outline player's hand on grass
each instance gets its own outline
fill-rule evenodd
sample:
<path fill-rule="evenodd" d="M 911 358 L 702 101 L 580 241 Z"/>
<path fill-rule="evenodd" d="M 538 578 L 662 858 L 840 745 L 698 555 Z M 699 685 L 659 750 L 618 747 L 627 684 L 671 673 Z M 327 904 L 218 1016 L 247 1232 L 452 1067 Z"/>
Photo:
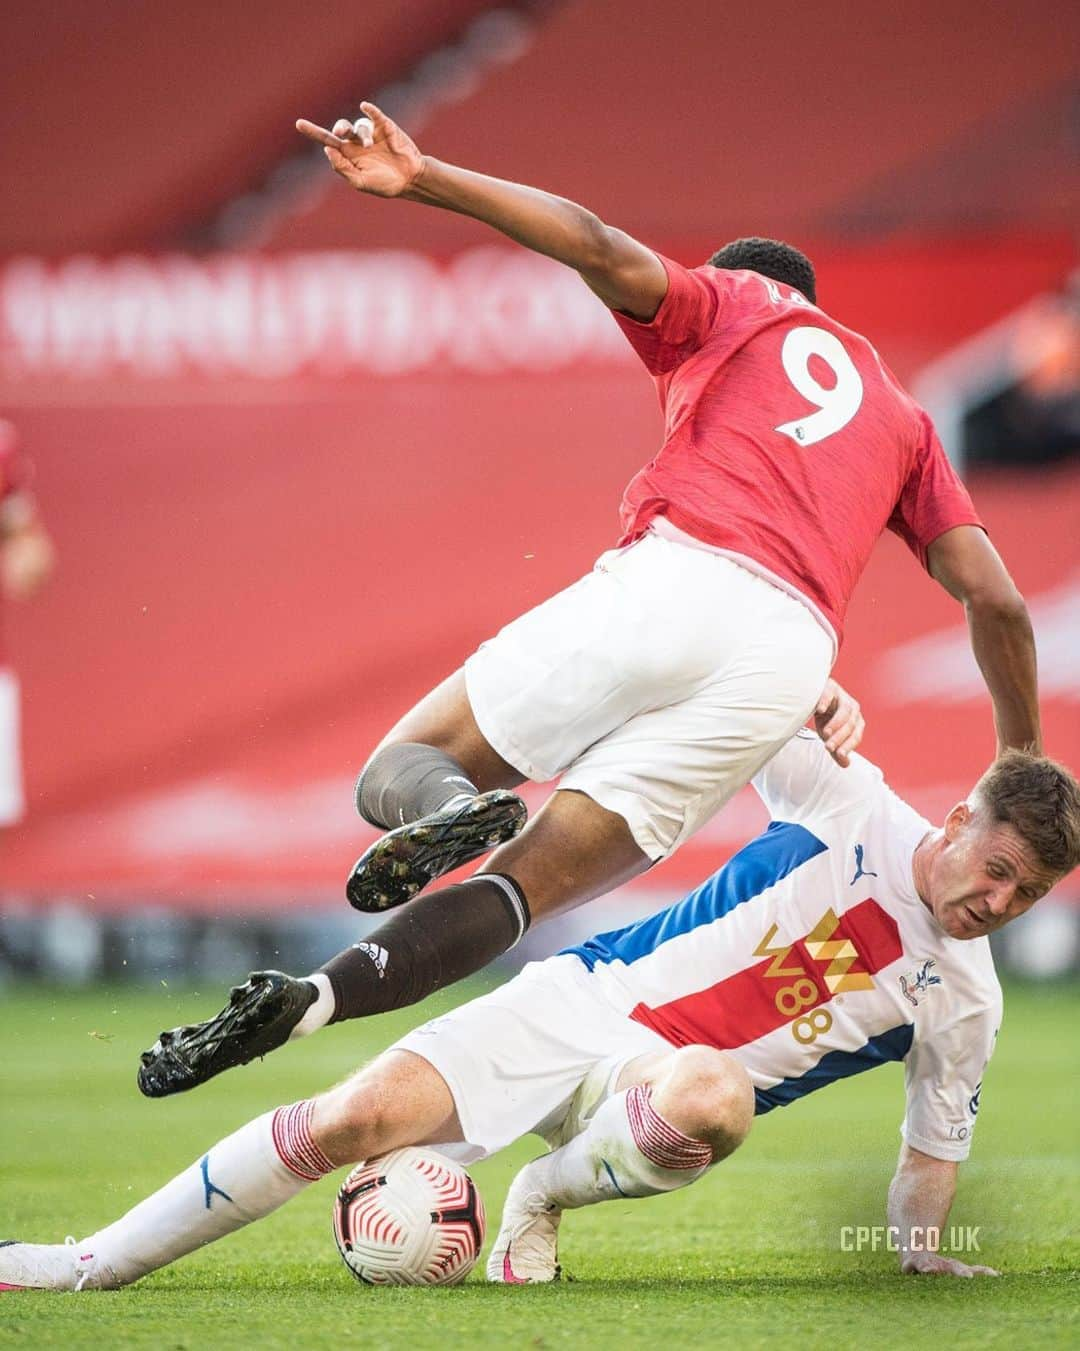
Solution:
<path fill-rule="evenodd" d="M 999 1276 L 1000 1272 L 990 1267 L 982 1265 L 969 1265 L 961 1261 L 931 1252 L 913 1252 L 906 1255 L 901 1264 L 901 1271 L 905 1274 L 934 1275 L 944 1275 L 968 1279 L 978 1276 Z"/>
<path fill-rule="evenodd" d="M 865 722 L 858 702 L 831 677 L 826 683 L 813 714 L 815 728 L 833 759 L 842 767 L 849 767 L 850 757 L 860 744 L 865 730 Z"/>
<path fill-rule="evenodd" d="M 360 105 L 364 116 L 353 122 L 339 118 L 330 131 L 305 119 L 299 119 L 295 125 L 302 135 L 323 146 L 327 159 L 337 173 L 358 191 L 389 198 L 399 196 L 406 192 L 424 169 L 424 159 L 412 139 L 374 104 L 365 102 Z"/>

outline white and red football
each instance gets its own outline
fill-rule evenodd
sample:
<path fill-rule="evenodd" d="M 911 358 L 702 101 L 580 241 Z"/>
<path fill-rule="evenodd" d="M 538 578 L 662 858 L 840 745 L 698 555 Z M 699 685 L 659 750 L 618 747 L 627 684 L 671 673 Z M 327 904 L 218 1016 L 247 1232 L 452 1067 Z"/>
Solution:
<path fill-rule="evenodd" d="M 485 1235 L 485 1213 L 482 1199 L 466 1169 L 430 1149 L 407 1146 L 355 1167 L 342 1185 L 334 1205 L 333 1226 L 338 1249 L 349 1270 L 363 1283 L 384 1285 L 453 1284 L 463 1280 L 477 1260 Z"/>

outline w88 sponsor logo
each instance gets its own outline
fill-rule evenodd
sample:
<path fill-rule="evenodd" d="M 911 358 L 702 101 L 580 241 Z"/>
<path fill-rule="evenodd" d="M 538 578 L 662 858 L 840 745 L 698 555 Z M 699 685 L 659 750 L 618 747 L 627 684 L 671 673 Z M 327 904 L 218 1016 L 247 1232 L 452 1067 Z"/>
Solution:
<path fill-rule="evenodd" d="M 830 907 L 806 935 L 790 941 L 778 939 L 778 925 L 770 926 L 751 955 L 761 959 L 707 987 L 657 1006 L 636 1005 L 630 1016 L 678 1045 L 696 1042 L 730 1050 L 748 1044 L 787 1025 L 798 1044 L 808 1046 L 827 1034 L 833 1024 L 833 1013 L 825 1007 L 835 995 L 874 989 L 873 975 L 903 955 L 896 922 L 871 897 L 839 916 Z"/>
<path fill-rule="evenodd" d="M 774 944 L 779 927 L 773 924 L 755 949 L 753 956 L 771 958 L 769 966 L 761 972 L 763 981 L 787 981 L 775 989 L 773 996 L 775 1008 L 782 1018 L 791 1020 L 792 1036 L 806 1046 L 831 1029 L 833 1020 L 830 1010 L 821 1006 L 840 993 L 872 989 L 874 985 L 872 973 L 885 964 L 883 946 L 878 943 L 858 942 L 867 936 L 858 922 L 861 911 L 889 919 L 872 898 L 846 913 L 842 922 L 832 908 L 827 909 L 812 930 L 801 939 L 785 944 Z M 811 1013 L 801 1012 L 813 1005 Z"/>

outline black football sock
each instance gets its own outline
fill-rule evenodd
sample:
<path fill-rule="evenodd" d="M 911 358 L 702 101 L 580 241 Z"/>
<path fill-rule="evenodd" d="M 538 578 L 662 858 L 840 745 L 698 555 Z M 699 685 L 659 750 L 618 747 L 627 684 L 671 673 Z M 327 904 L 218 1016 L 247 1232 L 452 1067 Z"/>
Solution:
<path fill-rule="evenodd" d="M 455 797 L 465 794 L 476 796 L 477 789 L 458 762 L 441 750 L 417 743 L 403 743 L 390 746 L 376 753 L 360 775 L 355 790 L 357 812 L 367 821 L 383 829 L 393 829 L 412 822 L 437 810 Z"/>
<path fill-rule="evenodd" d="M 509 877 L 489 873 L 421 897 L 404 905 L 363 941 L 344 950 L 319 969 L 329 979 L 336 1001 L 331 1023 L 407 1007 L 478 970 L 515 945 L 530 925 L 528 905 L 520 887 Z"/>

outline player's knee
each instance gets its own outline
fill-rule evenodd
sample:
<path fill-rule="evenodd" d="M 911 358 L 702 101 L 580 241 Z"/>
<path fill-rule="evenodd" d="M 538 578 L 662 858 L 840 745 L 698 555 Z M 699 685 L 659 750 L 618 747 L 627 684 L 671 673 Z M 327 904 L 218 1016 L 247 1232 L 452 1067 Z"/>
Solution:
<path fill-rule="evenodd" d="M 467 776 L 458 760 L 436 745 L 407 741 L 382 745 L 368 761 L 360 775 L 355 788 L 356 810 L 365 820 L 381 829 L 391 829 L 435 810 L 456 793 L 475 791 L 475 786 Z"/>
<path fill-rule="evenodd" d="M 381 806 L 381 798 L 385 789 L 388 775 L 392 775 L 397 757 L 395 745 L 379 746 L 361 770 L 355 786 L 355 804 L 357 812 L 365 821 L 381 830 L 387 829 L 398 822 L 388 822 L 383 819 L 384 813 Z"/>
<path fill-rule="evenodd" d="M 664 1095 L 677 1105 L 682 1128 L 686 1133 L 712 1144 L 715 1159 L 721 1159 L 738 1147 L 746 1137 L 753 1122 L 754 1108 L 754 1090 L 745 1069 L 730 1055 L 711 1047 L 698 1045 L 682 1048 L 673 1055 L 664 1090 Z"/>
<path fill-rule="evenodd" d="M 378 1155 L 390 1147 L 387 1143 L 397 1127 L 392 1100 L 380 1090 L 378 1081 L 365 1072 L 361 1072 L 317 1098 L 312 1121 L 312 1132 L 315 1143 L 331 1161 L 338 1165 L 352 1164 Z"/>

